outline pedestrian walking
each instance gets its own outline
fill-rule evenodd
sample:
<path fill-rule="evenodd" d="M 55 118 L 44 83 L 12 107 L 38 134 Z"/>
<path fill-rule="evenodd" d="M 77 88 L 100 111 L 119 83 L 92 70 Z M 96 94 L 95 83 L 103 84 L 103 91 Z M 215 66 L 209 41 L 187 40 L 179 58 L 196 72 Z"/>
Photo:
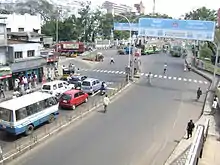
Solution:
<path fill-rule="evenodd" d="M 195 126 L 192 120 L 190 120 L 187 125 L 187 138 L 188 140 L 191 136 L 192 138 L 192 133 L 195 127 Z"/>
<path fill-rule="evenodd" d="M 108 104 L 110 103 L 110 98 L 109 100 L 108 95 L 106 95 L 103 100 L 104 109 L 104 113 L 106 113 Z"/>
<path fill-rule="evenodd" d="M 4 88 L 3 84 L 0 84 L 0 97 L 1 99 L 3 95 L 3 99 L 4 97 L 5 99 Z"/>

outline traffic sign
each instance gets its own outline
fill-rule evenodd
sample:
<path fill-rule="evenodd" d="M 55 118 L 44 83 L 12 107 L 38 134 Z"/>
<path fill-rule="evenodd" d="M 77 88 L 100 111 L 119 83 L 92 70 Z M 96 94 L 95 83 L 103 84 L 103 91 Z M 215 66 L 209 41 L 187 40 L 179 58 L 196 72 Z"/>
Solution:
<path fill-rule="evenodd" d="M 210 41 L 214 41 L 215 29 L 215 23 L 214 21 L 210 21 L 190 20 L 182 20 L 170 19 L 150 18 L 140 18 L 139 21 L 138 32 L 139 36 L 161 37 L 166 38 L 187 39 L 193 40 Z"/>

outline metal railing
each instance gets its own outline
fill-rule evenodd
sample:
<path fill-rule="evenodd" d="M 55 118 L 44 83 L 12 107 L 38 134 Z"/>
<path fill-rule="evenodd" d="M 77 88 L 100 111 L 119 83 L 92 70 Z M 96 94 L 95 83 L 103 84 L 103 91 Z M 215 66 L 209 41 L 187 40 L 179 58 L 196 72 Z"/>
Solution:
<path fill-rule="evenodd" d="M 208 134 L 209 123 L 209 119 L 207 120 L 206 121 L 204 125 L 200 124 L 197 127 L 197 129 L 195 133 L 195 137 L 194 138 L 188 155 L 187 158 L 185 165 L 197 165 L 198 163 L 199 157 L 200 159 L 202 155 L 202 151 L 203 149 L 204 143 Z"/>

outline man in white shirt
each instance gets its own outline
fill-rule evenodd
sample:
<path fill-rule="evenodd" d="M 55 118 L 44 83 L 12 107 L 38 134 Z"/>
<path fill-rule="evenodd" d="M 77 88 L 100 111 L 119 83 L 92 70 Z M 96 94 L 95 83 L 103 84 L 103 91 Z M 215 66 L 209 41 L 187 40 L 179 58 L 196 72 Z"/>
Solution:
<path fill-rule="evenodd" d="M 108 104 L 110 103 L 110 100 L 106 94 L 103 100 L 104 109 L 104 113 L 106 113 Z"/>

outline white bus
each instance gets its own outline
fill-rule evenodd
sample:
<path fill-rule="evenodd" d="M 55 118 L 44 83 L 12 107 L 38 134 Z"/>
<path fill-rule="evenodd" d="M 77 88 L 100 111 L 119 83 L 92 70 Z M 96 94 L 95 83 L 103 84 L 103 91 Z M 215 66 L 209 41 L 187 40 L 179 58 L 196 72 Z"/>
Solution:
<path fill-rule="evenodd" d="M 27 135 L 31 134 L 34 130 L 34 128 L 38 126 L 43 123 L 48 122 L 50 123 L 56 119 L 59 113 L 58 110 L 58 106 L 56 98 L 51 95 L 47 93 L 39 92 L 35 92 L 30 94 L 29 94 L 13 99 L 0 103 L 0 129 L 1 129 L 11 134 L 18 135 L 24 133 Z"/>

